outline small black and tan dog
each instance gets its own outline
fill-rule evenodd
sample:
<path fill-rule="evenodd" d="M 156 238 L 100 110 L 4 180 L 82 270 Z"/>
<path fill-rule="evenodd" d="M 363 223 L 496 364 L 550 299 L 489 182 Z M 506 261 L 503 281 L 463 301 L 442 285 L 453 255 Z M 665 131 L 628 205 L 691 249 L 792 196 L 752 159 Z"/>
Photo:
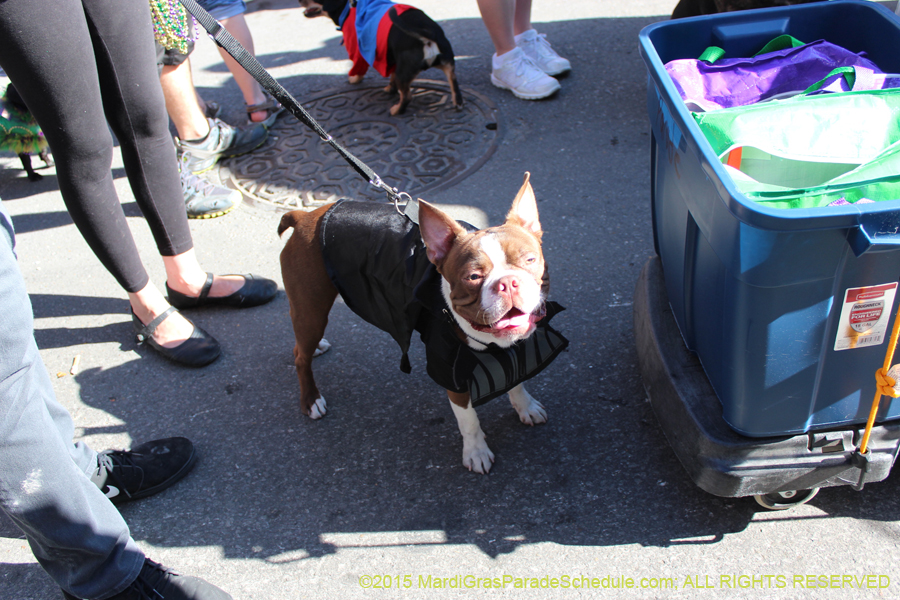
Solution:
<path fill-rule="evenodd" d="M 0 98 L 0 150 L 13 152 L 17 154 L 30 181 L 38 181 L 43 177 L 34 170 L 31 159 L 32 155 L 37 154 L 43 161 L 46 167 L 53 166 L 53 162 L 48 145 L 43 133 L 14 86 L 10 83 L 7 87 L 5 92 Z"/>
<path fill-rule="evenodd" d="M 394 4 L 388 0 L 298 0 L 307 18 L 329 16 L 343 33 L 343 42 L 353 65 L 349 73 L 349 83 L 359 83 L 370 65 L 383 76 L 391 78 L 385 91 L 399 93 L 399 101 L 389 109 L 391 115 L 403 114 L 411 99 L 410 85 L 420 72 L 435 66 L 443 71 L 449 84 L 452 104 L 457 109 L 462 108 L 463 100 L 455 73 L 455 62 L 452 48 L 440 26 L 422 11 L 408 5 Z"/>
<path fill-rule="evenodd" d="M 823 0 L 680 0 L 672 14 L 673 19 L 742 10 L 802 4 Z"/>

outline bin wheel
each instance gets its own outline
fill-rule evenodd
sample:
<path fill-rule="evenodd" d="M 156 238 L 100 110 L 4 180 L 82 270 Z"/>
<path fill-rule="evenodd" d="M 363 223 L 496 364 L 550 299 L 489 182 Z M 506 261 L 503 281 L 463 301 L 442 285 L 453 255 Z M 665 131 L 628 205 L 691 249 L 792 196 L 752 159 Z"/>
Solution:
<path fill-rule="evenodd" d="M 765 508 L 771 510 L 786 510 L 806 503 L 812 499 L 818 492 L 820 488 L 812 488 L 812 489 L 775 492 L 764 494 L 754 496 L 756 502 Z"/>

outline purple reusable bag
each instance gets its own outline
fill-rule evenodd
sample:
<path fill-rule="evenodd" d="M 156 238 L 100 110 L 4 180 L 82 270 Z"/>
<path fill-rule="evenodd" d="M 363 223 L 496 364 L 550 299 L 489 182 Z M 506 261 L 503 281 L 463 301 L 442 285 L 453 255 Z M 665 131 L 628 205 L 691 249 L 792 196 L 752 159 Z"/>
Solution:
<path fill-rule="evenodd" d="M 664 65 L 689 110 L 701 112 L 730 107 L 748 105 L 784 94 L 797 94 L 828 77 L 820 89 L 827 91 L 849 91 L 850 87 L 842 74 L 831 74 L 835 68 L 852 67 L 857 78 L 853 90 L 869 90 L 900 86 L 900 80 L 886 78 L 884 73 L 862 53 L 857 54 L 824 40 L 803 44 L 786 35 L 772 41 L 755 57 L 723 59 L 712 62 L 700 59 L 678 59 Z M 765 53 L 767 47 L 791 43 L 795 46 Z"/>

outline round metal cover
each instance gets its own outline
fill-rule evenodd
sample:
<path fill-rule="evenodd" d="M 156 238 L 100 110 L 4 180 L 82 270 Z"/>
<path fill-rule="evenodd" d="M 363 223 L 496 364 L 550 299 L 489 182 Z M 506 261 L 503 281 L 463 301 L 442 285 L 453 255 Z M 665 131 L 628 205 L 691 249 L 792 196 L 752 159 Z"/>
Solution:
<path fill-rule="evenodd" d="M 415 197 L 450 186 L 478 170 L 494 152 L 502 135 L 494 105 L 486 98 L 468 89 L 463 90 L 464 105 L 460 111 L 452 107 L 447 84 L 417 79 L 413 84 L 413 97 L 404 115 L 390 116 L 389 109 L 398 99 L 384 91 L 384 84 L 365 83 L 353 88 L 328 91 L 303 99 L 299 102 L 327 133 L 378 174 L 385 183 Z M 249 154 L 225 161 L 221 174 L 252 203 L 281 210 L 310 209 L 341 198 L 386 200 L 385 193 L 369 184 L 327 143 L 286 110 L 272 128 L 265 144 Z"/>

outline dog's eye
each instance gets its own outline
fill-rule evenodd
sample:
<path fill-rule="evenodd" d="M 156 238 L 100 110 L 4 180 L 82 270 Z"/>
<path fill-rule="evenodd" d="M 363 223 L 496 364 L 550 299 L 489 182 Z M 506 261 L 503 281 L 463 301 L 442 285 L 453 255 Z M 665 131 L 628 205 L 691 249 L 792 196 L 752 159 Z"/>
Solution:
<path fill-rule="evenodd" d="M 525 258 L 525 264 L 530 265 L 534 264 L 536 262 L 537 258 L 536 256 L 530 255 Z"/>
<path fill-rule="evenodd" d="M 465 279 L 472 282 L 480 280 L 483 278 L 481 274 L 476 272 L 472 272 L 474 273 L 469 274 Z"/>

